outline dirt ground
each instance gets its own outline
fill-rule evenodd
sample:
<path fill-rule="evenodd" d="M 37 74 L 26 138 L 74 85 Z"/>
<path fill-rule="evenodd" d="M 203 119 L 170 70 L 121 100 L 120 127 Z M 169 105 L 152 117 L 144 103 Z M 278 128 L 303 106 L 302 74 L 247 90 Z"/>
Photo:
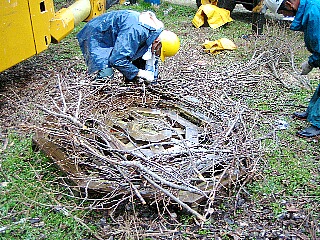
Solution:
<path fill-rule="evenodd" d="M 184 212 L 182 215 L 178 208 L 174 207 L 170 210 L 174 219 L 165 219 L 158 216 L 154 207 L 148 208 L 138 205 L 138 214 L 129 206 L 125 206 L 125 211 L 117 216 L 115 224 L 108 224 L 102 221 L 100 233 L 106 239 L 124 239 L 135 238 L 135 234 L 139 233 L 142 239 L 236 239 L 290 239 L 294 240 L 301 239 L 306 240 L 316 236 L 320 231 L 320 222 L 307 212 L 303 210 L 290 209 L 276 216 L 268 203 L 272 200 L 267 197 L 256 203 L 245 191 L 236 198 L 231 196 L 218 200 L 213 207 L 214 211 L 209 221 L 203 224 L 199 224 L 192 218 L 186 218 Z M 0 74 L 0 139 L 4 139 L 9 132 L 17 132 L 21 134 L 30 134 L 37 123 L 41 121 L 35 113 L 35 103 L 45 104 L 56 96 L 57 80 L 61 75 L 66 79 L 86 79 L 90 78 L 83 69 L 74 67 L 78 65 L 83 66 L 83 58 L 74 55 L 71 59 L 57 58 L 62 53 L 56 48 L 52 51 L 46 52 L 19 64 Z M 191 27 L 191 33 L 196 40 L 183 42 L 182 50 L 174 61 L 168 61 L 166 66 L 169 70 L 163 75 L 164 79 L 180 79 L 176 76 L 178 71 L 181 79 L 188 81 L 189 71 L 196 66 L 201 70 L 199 76 L 209 75 L 213 65 L 203 53 L 197 43 L 204 39 L 205 30 L 196 31 Z M 296 198 L 289 203 L 283 200 L 283 208 L 291 205 L 300 206 L 307 204 L 314 204 L 310 198 Z M 130 233 L 127 224 L 135 221 L 134 231 Z M 186 4 L 194 4 L 192 0 L 174 0 Z M 181 25 L 181 32 L 190 25 Z M 239 87 L 240 83 L 236 82 L 231 87 Z M 247 74 L 240 73 L 240 77 L 244 78 Z M 252 79 L 252 84 L 256 83 L 256 79 Z M 219 84 L 224 85 L 223 80 Z M 192 57 L 189 52 L 193 51 Z M 228 61 L 226 58 L 221 61 Z M 114 235 L 117 231 L 119 235 Z"/>

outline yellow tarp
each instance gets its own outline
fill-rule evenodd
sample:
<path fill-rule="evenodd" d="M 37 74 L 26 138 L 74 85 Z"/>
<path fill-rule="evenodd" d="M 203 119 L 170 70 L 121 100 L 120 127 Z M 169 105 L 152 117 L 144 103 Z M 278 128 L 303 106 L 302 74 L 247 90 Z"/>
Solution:
<path fill-rule="evenodd" d="M 217 5 L 218 1 L 219 0 L 201 0 L 201 3 L 202 5 L 209 4 Z"/>
<path fill-rule="evenodd" d="M 230 11 L 223 9 L 211 4 L 206 4 L 200 6 L 192 21 L 193 25 L 198 28 L 204 24 L 206 15 L 208 23 L 211 28 L 215 29 L 229 22 L 233 21 L 231 17 L 230 16 Z"/>
<path fill-rule="evenodd" d="M 209 52 L 214 54 L 218 53 L 223 50 L 233 50 L 237 49 L 237 46 L 230 40 L 226 38 L 221 38 L 221 39 L 213 41 L 206 40 L 204 44 L 203 45 L 204 50 L 205 48 L 205 52 Z"/>

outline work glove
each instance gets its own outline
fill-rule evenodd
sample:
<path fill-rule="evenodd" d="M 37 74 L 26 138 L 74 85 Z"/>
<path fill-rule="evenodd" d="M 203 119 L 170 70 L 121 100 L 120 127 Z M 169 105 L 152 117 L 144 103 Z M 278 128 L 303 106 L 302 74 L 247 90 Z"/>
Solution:
<path fill-rule="evenodd" d="M 154 73 L 151 71 L 150 71 L 139 69 L 139 71 L 137 77 L 140 78 L 141 78 L 147 81 L 148 82 L 153 82 L 154 80 Z"/>
<path fill-rule="evenodd" d="M 302 68 L 301 75 L 307 75 L 313 68 L 313 67 L 309 65 L 308 61 L 306 61 L 302 63 L 301 68 Z"/>

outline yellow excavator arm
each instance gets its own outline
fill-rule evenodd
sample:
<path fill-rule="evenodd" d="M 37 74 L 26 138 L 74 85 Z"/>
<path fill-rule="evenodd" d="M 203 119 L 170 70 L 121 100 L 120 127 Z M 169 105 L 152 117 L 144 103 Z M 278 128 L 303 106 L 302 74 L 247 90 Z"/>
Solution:
<path fill-rule="evenodd" d="M 11 0 L 9 1 L 2 1 L 0 11 L 0 17 L 1 21 L 0 30 L 0 73 L 22 61 L 47 49 L 50 43 L 56 43 L 60 41 L 72 31 L 76 25 L 83 21 L 87 21 L 105 12 L 108 0 L 78 0 L 68 8 L 63 8 L 55 13 L 53 0 Z"/>

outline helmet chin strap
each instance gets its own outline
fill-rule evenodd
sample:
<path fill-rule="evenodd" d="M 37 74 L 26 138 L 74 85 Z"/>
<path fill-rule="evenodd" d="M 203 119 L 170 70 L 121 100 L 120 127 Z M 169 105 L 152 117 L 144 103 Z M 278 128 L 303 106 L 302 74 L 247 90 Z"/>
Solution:
<path fill-rule="evenodd" d="M 161 52 L 160 53 L 162 45 L 159 37 L 153 42 L 151 50 L 153 54 L 154 54 L 158 56 L 159 56 Z"/>

